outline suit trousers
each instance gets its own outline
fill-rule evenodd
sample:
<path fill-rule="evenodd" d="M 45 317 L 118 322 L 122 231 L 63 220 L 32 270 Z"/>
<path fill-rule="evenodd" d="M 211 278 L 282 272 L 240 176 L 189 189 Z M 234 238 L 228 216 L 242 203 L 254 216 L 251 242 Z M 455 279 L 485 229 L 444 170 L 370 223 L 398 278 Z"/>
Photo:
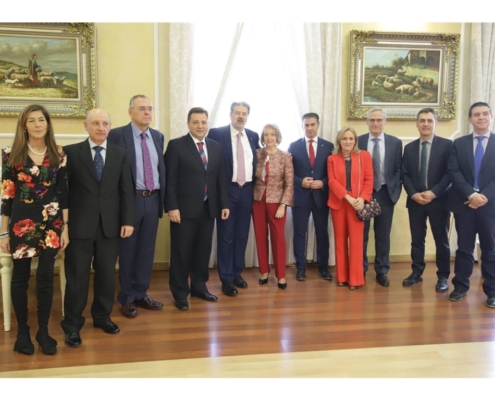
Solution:
<path fill-rule="evenodd" d="M 210 216 L 208 201 L 205 201 L 201 216 L 197 218 L 182 218 L 180 223 L 170 222 L 171 246 L 171 254 L 169 282 L 171 291 L 175 300 L 185 300 L 188 296 L 190 292 L 203 293 L 207 291 L 206 283 L 209 278 L 209 262 L 212 244 L 212 238 L 215 219 Z M 189 289 L 188 278 L 190 278 L 191 286 Z"/>
<path fill-rule="evenodd" d="M 451 213 L 444 207 L 433 207 L 432 203 L 424 205 L 416 204 L 411 204 L 408 209 L 411 237 L 411 248 L 412 272 L 418 275 L 422 275 L 425 269 L 425 240 L 427 232 L 427 219 L 429 219 L 431 230 L 436 246 L 436 254 L 437 278 L 449 278 L 450 272 L 450 248 L 448 234 L 450 226 L 450 219 Z"/>
<path fill-rule="evenodd" d="M 306 239 L 309 217 L 312 213 L 315 228 L 317 247 L 317 261 L 319 269 L 328 268 L 329 250 L 328 219 L 329 209 L 326 205 L 320 208 L 316 206 L 313 196 L 310 196 L 311 200 L 310 207 L 292 207 L 293 227 L 294 231 L 293 242 L 295 260 L 297 269 L 306 269 Z"/>
<path fill-rule="evenodd" d="M 382 186 L 378 192 L 374 191 L 372 197 L 377 200 L 381 208 L 381 214 L 373 219 L 373 226 L 375 238 L 375 256 L 374 269 L 377 274 L 387 274 L 390 269 L 390 262 L 389 258 L 390 250 L 390 236 L 394 210 L 395 205 L 390 198 L 386 184 Z M 363 265 L 365 275 L 368 269 L 368 262 L 367 251 L 371 221 L 366 221 L 364 225 Z"/>
<path fill-rule="evenodd" d="M 66 289 L 64 303 L 65 318 L 61 321 L 61 325 L 65 333 L 79 332 L 85 323 L 84 310 L 87 304 L 90 280 L 91 264 L 94 270 L 94 296 L 91 308 L 91 315 L 94 323 L 101 325 L 109 321 L 113 307 L 115 291 L 115 267 L 117 259 L 119 246 L 119 236 L 108 238 L 104 235 L 100 218 L 94 237 L 87 239 L 78 239 L 70 238 L 70 242 L 65 252 Z"/>
<path fill-rule="evenodd" d="M 119 273 L 120 291 L 117 297 L 119 302 L 122 304 L 130 303 L 144 298 L 150 285 L 155 251 L 155 246 L 159 220 L 158 215 L 161 206 L 159 193 L 155 193 L 150 196 L 135 195 L 135 217 L 134 230 L 131 236 L 120 241 L 119 260 Z"/>
<path fill-rule="evenodd" d="M 269 262 L 269 250 L 268 246 L 269 234 L 271 244 L 273 261 L 276 278 L 281 279 L 285 278 L 286 272 L 286 252 L 285 231 L 286 209 L 282 218 L 276 218 L 275 215 L 280 203 L 266 203 L 266 190 L 261 201 L 253 201 L 253 220 L 259 265 L 259 270 L 261 274 L 270 273 Z"/>
<path fill-rule="evenodd" d="M 479 236 L 481 251 L 481 272 L 483 279 L 483 291 L 489 297 L 495 296 L 495 239 L 495 217 L 489 214 L 484 206 L 477 209 L 467 209 L 463 212 L 454 214 L 456 227 L 458 238 L 458 247 L 456 254 L 454 273 L 455 275 L 452 282 L 456 290 L 464 293 L 468 291 L 470 287 L 469 279 L 472 273 L 474 264 L 474 253 L 476 234 Z"/>
<path fill-rule="evenodd" d="M 338 283 L 347 283 L 351 286 L 360 286 L 364 285 L 364 274 L 362 266 L 363 252 L 364 222 L 359 220 L 353 207 L 344 199 L 341 208 L 337 210 L 331 210 L 334 230 L 334 234 L 336 262 L 336 278 Z"/>
<path fill-rule="evenodd" d="M 229 218 L 225 220 L 217 218 L 217 239 L 218 245 L 217 260 L 219 277 L 222 283 L 229 283 L 233 282 L 234 278 L 240 276 L 244 267 L 245 259 L 245 254 L 249 233 L 253 203 L 253 187 L 251 182 L 246 183 L 242 188 L 229 182 L 229 189 L 230 211 Z"/>

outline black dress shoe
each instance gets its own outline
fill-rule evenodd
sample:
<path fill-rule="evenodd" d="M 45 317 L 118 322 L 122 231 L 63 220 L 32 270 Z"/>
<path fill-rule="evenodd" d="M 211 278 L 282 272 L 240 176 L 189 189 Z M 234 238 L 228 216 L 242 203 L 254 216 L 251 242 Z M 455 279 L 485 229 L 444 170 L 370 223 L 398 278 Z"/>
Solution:
<path fill-rule="evenodd" d="M 136 305 L 132 302 L 128 303 L 127 303 L 121 306 L 121 312 L 123 315 L 124 316 L 128 318 L 133 318 L 137 316 L 137 310 Z"/>
<path fill-rule="evenodd" d="M 449 298 L 449 300 L 452 301 L 457 302 L 461 300 L 465 295 L 466 297 L 466 292 L 461 292 L 455 289 L 450 293 Z"/>
<path fill-rule="evenodd" d="M 386 274 L 377 274 L 376 278 L 376 282 L 382 286 L 387 287 L 389 287 L 390 283 L 388 277 L 387 278 Z"/>
<path fill-rule="evenodd" d="M 99 328 L 101 328 L 105 333 L 110 334 L 116 334 L 120 332 L 120 330 L 118 326 L 116 324 L 111 321 L 107 321 L 106 323 L 100 324 L 94 323 L 93 326 Z"/>
<path fill-rule="evenodd" d="M 319 276 L 326 280 L 332 281 L 332 276 L 329 271 L 327 267 L 326 269 L 319 269 L 318 272 Z"/>
<path fill-rule="evenodd" d="M 495 308 L 495 297 L 488 297 L 486 303 L 485 303 L 487 307 L 491 308 Z"/>
<path fill-rule="evenodd" d="M 404 279 L 402 285 L 405 286 L 411 286 L 418 282 L 422 281 L 423 280 L 422 276 L 414 273 L 413 273 L 408 276 L 408 277 Z"/>
<path fill-rule="evenodd" d="M 238 292 L 233 283 L 222 283 L 222 291 L 225 295 L 230 296 L 234 296 L 238 295 Z"/>
<path fill-rule="evenodd" d="M 259 285 L 264 285 L 268 283 L 268 278 L 264 278 L 266 279 L 259 278 Z"/>
<path fill-rule="evenodd" d="M 446 278 L 440 277 L 437 282 L 436 286 L 435 287 L 436 292 L 442 293 L 447 291 L 448 289 L 448 281 Z"/>
<path fill-rule="evenodd" d="M 159 310 L 163 308 L 163 303 L 155 301 L 148 295 L 146 295 L 143 299 L 135 300 L 135 306 L 144 308 L 148 310 L 153 310 L 151 311 Z"/>
<path fill-rule="evenodd" d="M 175 303 L 175 307 L 181 311 L 185 311 L 189 309 L 188 301 L 186 300 L 176 300 Z"/>
<path fill-rule="evenodd" d="M 234 281 L 233 282 L 236 287 L 241 288 L 247 288 L 248 286 L 247 282 L 241 277 L 243 276 L 237 276 L 239 277 L 234 277 Z"/>
<path fill-rule="evenodd" d="M 74 333 L 69 333 L 65 335 L 65 343 L 68 347 L 75 348 L 81 346 L 82 342 L 82 340 L 78 332 L 72 332 Z"/>
<path fill-rule="evenodd" d="M 304 269 L 298 269 L 296 275 L 296 280 L 298 281 L 302 281 L 306 280 L 306 270 Z"/>
<path fill-rule="evenodd" d="M 287 288 L 287 283 L 285 282 L 286 283 L 282 283 L 278 282 L 278 288 L 284 290 Z"/>
<path fill-rule="evenodd" d="M 218 297 L 206 291 L 207 292 L 201 293 L 199 293 L 191 292 L 191 296 L 199 298 L 203 300 L 208 301 L 214 302 L 218 300 Z"/>

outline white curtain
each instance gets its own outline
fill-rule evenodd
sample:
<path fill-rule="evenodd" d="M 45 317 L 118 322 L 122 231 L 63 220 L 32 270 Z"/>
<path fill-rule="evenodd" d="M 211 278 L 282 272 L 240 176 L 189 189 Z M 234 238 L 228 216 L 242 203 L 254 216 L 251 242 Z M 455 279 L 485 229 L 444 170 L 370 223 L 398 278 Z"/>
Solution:
<path fill-rule="evenodd" d="M 295 23 L 291 24 L 273 23 L 225 23 L 221 25 L 208 23 L 182 24 L 172 23 L 170 27 L 170 70 L 171 138 L 179 137 L 186 133 L 185 123 L 187 112 L 192 106 L 201 106 L 210 111 L 210 128 L 230 124 L 229 108 L 232 101 L 245 100 L 253 106 L 247 126 L 259 133 L 266 122 L 277 122 L 284 137 L 282 148 L 286 149 L 291 142 L 302 136 L 300 116 L 309 111 L 317 112 L 322 120 L 320 134 L 323 138 L 334 141 L 340 117 L 340 100 L 341 24 L 325 23 Z M 245 259 L 245 266 L 258 266 L 253 229 L 251 228 Z M 287 263 L 294 262 L 292 243 L 292 216 L 289 208 L 286 226 Z M 308 236 L 307 260 L 317 260 L 313 229 Z M 330 245 L 330 265 L 334 265 L 334 249 L 332 224 L 329 219 Z M 216 261 L 216 235 L 214 235 L 211 259 L 211 265 Z"/>

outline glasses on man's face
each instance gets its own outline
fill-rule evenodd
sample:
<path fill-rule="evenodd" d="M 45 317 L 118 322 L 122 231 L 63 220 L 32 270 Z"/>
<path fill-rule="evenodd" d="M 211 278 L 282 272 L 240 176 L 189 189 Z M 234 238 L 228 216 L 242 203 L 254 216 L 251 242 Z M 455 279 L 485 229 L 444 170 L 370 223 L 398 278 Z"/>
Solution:
<path fill-rule="evenodd" d="M 368 121 L 372 123 L 373 124 L 379 124 L 383 122 L 383 119 L 369 119 Z"/>
<path fill-rule="evenodd" d="M 140 112 L 142 112 L 147 111 L 151 113 L 153 111 L 153 107 L 146 107 L 142 106 L 144 107 L 139 107 L 136 109 Z"/>

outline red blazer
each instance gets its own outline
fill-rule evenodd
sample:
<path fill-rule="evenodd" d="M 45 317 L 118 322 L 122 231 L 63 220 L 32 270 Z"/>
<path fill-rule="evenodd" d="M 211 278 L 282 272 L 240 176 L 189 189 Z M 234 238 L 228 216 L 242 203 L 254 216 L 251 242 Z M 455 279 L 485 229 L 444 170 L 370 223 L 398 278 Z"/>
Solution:
<path fill-rule="evenodd" d="M 351 188 L 350 195 L 355 198 L 361 197 L 366 201 L 370 201 L 373 190 L 373 170 L 372 159 L 370 153 L 362 149 L 359 153 L 351 153 Z M 332 209 L 337 210 L 341 208 L 344 197 L 348 192 L 346 188 L 346 170 L 344 157 L 340 154 L 335 154 L 328 157 L 327 162 L 328 182 L 330 191 L 327 205 Z"/>

